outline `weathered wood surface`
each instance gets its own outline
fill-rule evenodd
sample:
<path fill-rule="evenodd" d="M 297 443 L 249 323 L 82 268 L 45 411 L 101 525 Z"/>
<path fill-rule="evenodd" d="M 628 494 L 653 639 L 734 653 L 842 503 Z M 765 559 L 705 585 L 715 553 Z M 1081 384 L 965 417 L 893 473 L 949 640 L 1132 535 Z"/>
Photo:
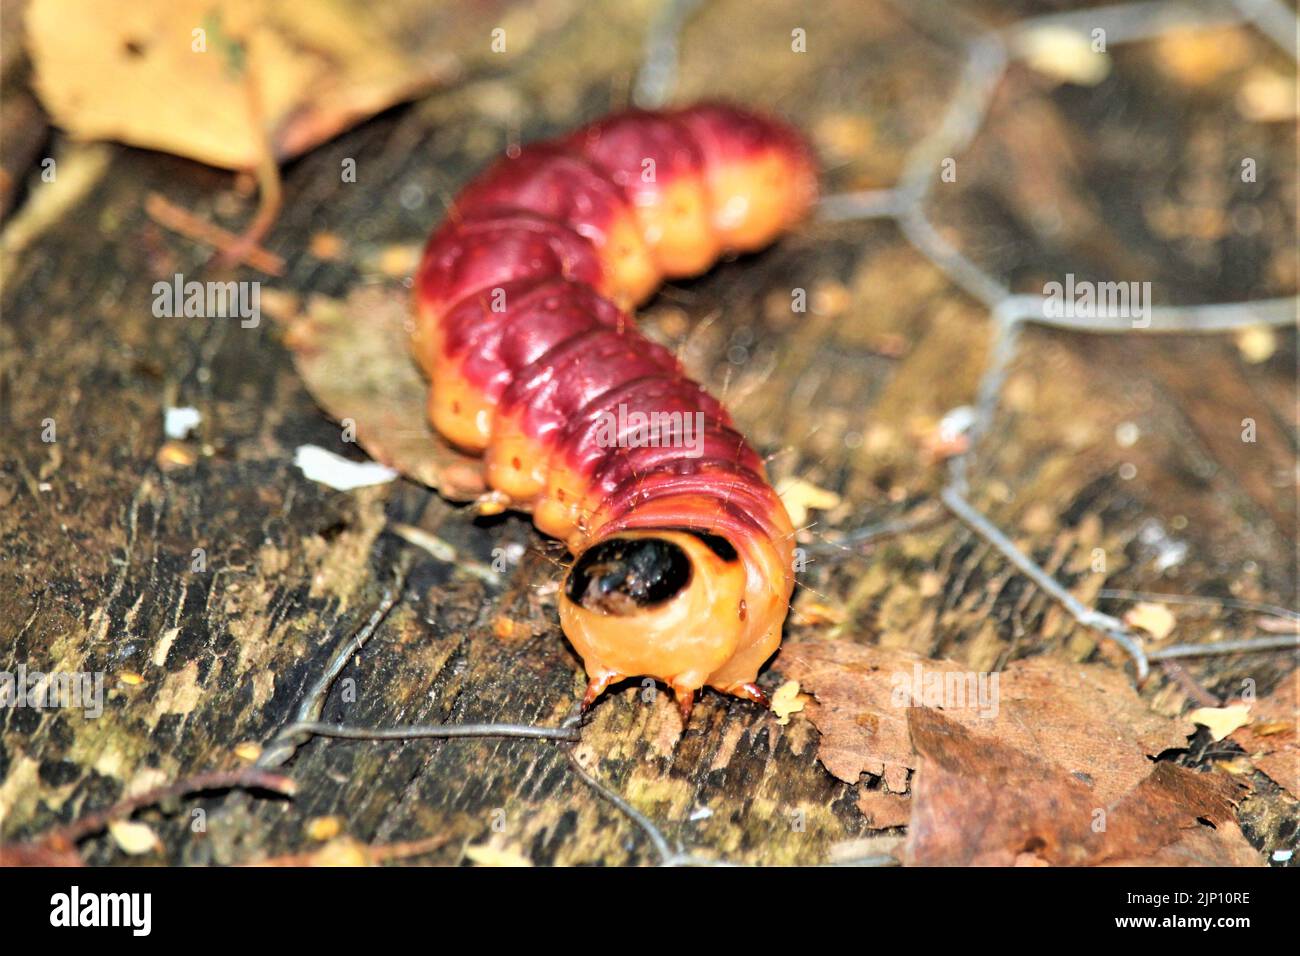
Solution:
<path fill-rule="evenodd" d="M 324 717 L 357 725 L 471 721 L 560 722 L 582 686 L 580 666 L 556 626 L 553 588 L 561 555 L 518 516 L 483 521 L 407 482 L 343 494 L 305 480 L 291 462 L 300 443 L 348 451 L 304 390 L 272 323 L 153 318 L 151 284 L 178 271 L 197 278 L 207 253 L 158 229 L 141 209 L 150 189 L 234 227 L 252 211 L 225 174 L 157 154 L 113 147 L 92 188 L 5 262 L 0 498 L 0 666 L 107 672 L 105 714 L 0 710 L 0 836 L 25 837 L 139 787 L 207 768 L 240 766 L 237 745 L 268 740 L 287 719 L 341 635 L 363 622 L 405 545 L 381 532 L 388 521 L 416 522 L 481 561 L 512 542 L 528 549 L 497 589 L 417 551 L 403 601 L 343 676 L 355 682 L 355 703 L 334 694 Z M 1295 331 L 1278 331 L 1271 358 L 1247 363 L 1232 336 L 1103 337 L 1038 330 L 1027 334 L 972 476 L 974 501 L 1086 601 L 1104 587 L 1217 596 L 1295 607 Z M 1197 86 L 1181 81 L 1159 42 L 1115 49 L 1113 76 L 1098 88 L 1057 88 L 1022 66 L 1012 67 L 954 183 L 938 186 L 930 209 L 947 238 L 1017 290 L 1063 276 L 1151 281 L 1156 301 L 1197 304 L 1294 293 L 1295 127 L 1245 121 L 1234 108 L 1235 76 Z M 884 221 L 812 224 L 771 250 L 666 289 L 645 313 L 645 326 L 688 354 L 782 476 L 800 476 L 844 495 L 805 538 L 894 518 L 934 497 L 945 477 L 924 444 L 942 414 L 972 400 L 988 345 L 989 317 Z M 387 245 L 418 246 L 451 194 L 508 142 L 556 132 L 625 104 L 654 4 L 583 16 L 503 67 L 365 124 L 286 169 L 286 207 L 268 243 L 290 266 L 269 288 L 342 297 L 361 282 L 389 281 L 372 265 Z M 654 862 L 643 833 L 574 777 L 559 746 L 534 741 L 356 742 L 315 739 L 288 765 L 301 790 L 292 801 L 229 793 L 146 814 L 174 863 L 233 863 L 312 849 L 309 821 L 335 815 L 343 832 L 370 844 L 449 834 L 427 862 L 459 863 L 467 846 L 486 844 L 547 864 Z M 961 59 L 888 7 L 843 0 L 804 14 L 767 0 L 707 3 L 683 33 L 678 100 L 720 95 L 779 109 L 812 133 L 828 163 L 827 192 L 892 185 L 908 148 L 939 121 Z M 595 773 L 683 845 L 705 856 L 760 863 L 823 863 L 837 846 L 869 835 L 852 787 L 832 779 L 815 760 L 817 732 L 799 715 L 786 728 L 753 706 L 706 693 L 684 738 L 669 700 L 629 684 L 604 699 L 582 736 Z M 1076 625 L 958 523 L 947 521 L 836 562 L 813 563 L 795 609 L 821 603 L 843 615 L 845 639 L 901 646 L 986 668 L 1017 655 L 1124 660 Z M 1241 812 L 1248 837 L 1265 853 L 1294 839 L 1297 804 L 1259 774 Z M 1290 654 L 1191 661 L 1188 673 L 1224 697 L 1252 678 L 1264 694 L 1295 664 Z M 204 414 L 193 466 L 161 468 L 162 408 L 193 404 Z M 1180 640 L 1252 634 L 1252 614 L 1215 608 L 1180 610 Z M 1228 31 L 1244 57 L 1290 76 L 1292 65 L 1255 32 Z M 1158 710 L 1177 712 L 1187 691 L 1158 670 L 1144 692 Z M 315 258 L 308 241 L 324 230 L 346 241 L 342 263 Z M 83 845 L 92 863 L 124 859 L 107 838 Z M 1236 173 L 1242 155 L 1258 159 L 1259 182 L 1244 185 Z M 791 289 L 809 289 L 812 311 L 791 314 Z M 1188 764 L 1232 748 L 1197 740 Z M 190 832 L 190 808 L 207 809 L 207 833 Z M 829 628 L 794 613 L 790 634 Z M 357 159 L 358 182 L 339 182 L 340 162 Z M 790 52 L 793 28 L 807 29 L 808 53 Z M 1257 422 L 1258 441 L 1241 442 L 1242 419 Z M 56 421 L 58 443 L 41 442 L 45 418 Z M 1106 573 L 1091 572 L 1094 548 L 1106 550 Z M 205 549 L 207 571 L 191 571 L 192 549 Z M 779 657 L 762 683 L 780 683 Z"/>

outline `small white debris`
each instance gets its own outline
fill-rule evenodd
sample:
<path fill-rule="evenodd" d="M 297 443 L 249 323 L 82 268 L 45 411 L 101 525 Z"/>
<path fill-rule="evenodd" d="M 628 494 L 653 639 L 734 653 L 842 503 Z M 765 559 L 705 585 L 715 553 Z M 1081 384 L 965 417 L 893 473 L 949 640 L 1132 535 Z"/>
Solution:
<path fill-rule="evenodd" d="M 1179 565 L 1187 558 L 1189 551 L 1188 544 L 1169 535 L 1158 521 L 1150 519 L 1139 529 L 1138 540 L 1153 552 L 1153 564 L 1155 572 L 1159 574 Z"/>
<path fill-rule="evenodd" d="M 692 812 L 689 817 L 689 821 L 694 822 L 711 818 L 713 814 L 713 810 L 708 807 L 699 807 Z"/>
<path fill-rule="evenodd" d="M 1117 443 L 1123 448 L 1129 448 L 1134 446 L 1140 438 L 1140 429 L 1136 424 L 1130 421 L 1126 421 L 1119 424 L 1115 430 L 1115 438 Z"/>
<path fill-rule="evenodd" d="M 167 438 L 177 440 L 184 440 L 200 424 L 202 416 L 197 408 L 188 407 L 168 407 L 164 409 L 164 432 Z"/>
<path fill-rule="evenodd" d="M 1279 862 L 1283 863 L 1287 862 L 1292 858 L 1294 851 L 1289 849 L 1287 850 L 1275 850 L 1272 855 L 1272 860 L 1275 862 Z"/>
<path fill-rule="evenodd" d="M 319 482 L 337 490 L 346 491 L 386 483 L 396 479 L 398 472 L 377 462 L 354 462 L 320 447 L 312 445 L 303 445 L 296 449 L 294 463 L 308 479 Z"/>
<path fill-rule="evenodd" d="M 938 424 L 939 442 L 947 444 L 951 444 L 969 432 L 976 422 L 976 410 L 970 406 L 959 406 L 947 412 Z"/>

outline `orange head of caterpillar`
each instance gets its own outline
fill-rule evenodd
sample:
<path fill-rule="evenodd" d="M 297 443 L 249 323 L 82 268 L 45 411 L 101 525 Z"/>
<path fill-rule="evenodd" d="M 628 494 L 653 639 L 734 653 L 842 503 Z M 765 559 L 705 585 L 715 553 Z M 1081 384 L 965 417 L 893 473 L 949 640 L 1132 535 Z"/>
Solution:
<path fill-rule="evenodd" d="M 627 677 L 647 676 L 665 682 L 673 689 L 685 719 L 689 714 L 696 690 L 709 683 L 709 678 L 733 657 L 747 634 L 746 592 L 747 572 L 733 545 L 723 537 L 675 529 L 624 531 L 594 543 L 579 554 L 566 577 L 560 595 L 560 616 L 564 631 L 583 660 L 590 679 L 584 709 L 610 684 Z M 762 697 L 755 688 L 745 696 Z"/>

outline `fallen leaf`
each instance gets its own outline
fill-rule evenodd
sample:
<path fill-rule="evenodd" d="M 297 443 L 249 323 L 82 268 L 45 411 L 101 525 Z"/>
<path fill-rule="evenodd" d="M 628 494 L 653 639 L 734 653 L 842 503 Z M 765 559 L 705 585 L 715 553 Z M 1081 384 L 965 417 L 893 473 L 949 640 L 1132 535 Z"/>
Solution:
<path fill-rule="evenodd" d="M 858 808 L 867 819 L 868 828 L 875 830 L 879 830 L 908 825 L 912 809 L 912 801 L 909 797 L 882 790 L 863 790 L 859 795 L 857 803 Z"/>
<path fill-rule="evenodd" d="M 1269 326 L 1254 325 L 1239 329 L 1235 335 L 1235 343 L 1244 361 L 1254 365 L 1268 360 L 1277 351 L 1277 339 L 1275 331 Z"/>
<path fill-rule="evenodd" d="M 1261 865 L 1258 853 L 1246 841 L 1235 821 L 1236 784 L 1221 775 L 1190 771 L 1166 761 L 1157 763 L 1130 786 L 1108 794 L 1085 774 L 1068 772 L 1052 761 L 991 736 L 979 735 L 932 708 L 911 708 L 908 723 L 922 763 L 913 781 L 913 808 L 902 858 L 909 865 L 1201 865 L 1238 866 Z"/>
<path fill-rule="evenodd" d="M 142 823 L 124 820 L 115 820 L 108 823 L 109 833 L 121 850 L 129 855 L 143 855 L 163 849 L 161 843 L 150 827 Z"/>
<path fill-rule="evenodd" d="M 258 742 L 246 741 L 234 746 L 233 753 L 242 760 L 249 762 L 254 762 L 261 756 L 262 748 Z"/>
<path fill-rule="evenodd" d="M 776 715 L 779 724 L 783 726 L 788 725 L 790 715 L 804 710 L 805 702 L 800 695 L 800 686 L 798 682 L 791 680 L 783 683 L 772 695 L 770 710 Z"/>
<path fill-rule="evenodd" d="M 821 733 L 818 758 L 835 777 L 855 784 L 863 772 L 882 776 L 891 792 L 906 792 L 908 772 L 918 766 L 907 723 L 907 710 L 914 705 L 942 708 L 946 716 L 979 735 L 993 737 L 1036 756 L 1065 772 L 1085 774 L 1106 801 L 1130 790 L 1150 770 L 1149 756 L 1184 746 L 1195 726 L 1153 713 L 1121 673 L 1102 665 L 1081 665 L 1044 658 L 1015 661 L 998 675 L 972 672 L 955 662 L 928 660 L 905 651 L 856 644 L 846 640 L 803 639 L 786 643 L 777 659 L 778 669 L 814 696 L 805 713 Z"/>
<path fill-rule="evenodd" d="M 496 848 L 488 845 L 467 846 L 464 852 L 466 857 L 479 866 L 496 867 L 533 867 L 532 861 L 515 851 Z"/>
<path fill-rule="evenodd" d="M 1270 696 L 1256 702 L 1251 709 L 1251 723 L 1234 731 L 1230 737 L 1249 754 L 1255 767 L 1295 797 L 1300 798 L 1300 735 L 1296 732 L 1300 720 L 1300 668 L 1287 675 Z"/>
<path fill-rule="evenodd" d="M 780 482 L 776 489 L 795 528 L 801 528 L 806 524 L 810 510 L 826 510 L 838 506 L 841 501 L 840 496 L 834 492 L 817 486 L 800 478 L 790 478 Z"/>
<path fill-rule="evenodd" d="M 1163 640 L 1169 636 L 1176 624 L 1176 619 L 1166 605 L 1155 603 L 1143 602 L 1133 606 L 1124 615 L 1123 621 L 1131 627 L 1139 628 L 1150 634 L 1155 641 Z"/>
<path fill-rule="evenodd" d="M 316 296 L 309 301 L 306 313 L 292 318 L 284 338 L 298 371 L 314 399 L 334 419 L 344 424 L 359 445 L 376 461 L 457 501 L 473 500 L 485 491 L 481 462 L 454 450 L 434 433 L 426 418 L 427 386 L 409 355 L 406 325 L 410 318 L 409 292 L 401 287 L 362 286 L 343 301 Z"/>
<path fill-rule="evenodd" d="M 906 724 L 906 707 L 894 705 L 892 675 L 900 673 L 911 675 L 913 664 L 922 659 L 910 653 L 854 644 L 848 641 L 801 640 L 785 643 L 777 659 L 778 669 L 815 697 L 805 708 L 805 713 L 821 733 L 818 758 L 833 776 L 850 783 L 857 783 L 862 772 L 883 776 L 891 792 L 906 792 L 908 773 L 915 763 Z M 928 662 L 938 668 L 957 667 L 949 662 Z"/>
<path fill-rule="evenodd" d="M 1243 117 L 1254 122 L 1277 122 L 1294 121 L 1298 112 L 1293 79 L 1282 73 L 1263 66 L 1255 66 L 1245 75 L 1236 98 L 1236 107 Z"/>
<path fill-rule="evenodd" d="M 1059 82 L 1095 87 L 1110 73 L 1111 63 L 1108 53 L 1093 48 L 1090 37 L 1081 31 L 1059 26 L 1038 26 L 1021 32 L 1016 38 L 1016 49 L 1028 65 L 1036 71 Z"/>
<path fill-rule="evenodd" d="M 1177 29 L 1163 33 L 1154 42 L 1157 66 L 1169 76 L 1190 87 L 1205 87 L 1224 74 L 1238 69 L 1251 59 L 1251 49 L 1245 33 L 1235 28 L 1211 30 Z"/>
<path fill-rule="evenodd" d="M 454 36 L 439 31 L 412 31 L 410 21 L 421 17 L 414 4 L 383 17 L 362 0 L 284 0 L 271 5 L 254 0 L 175 0 L 162 4 L 139 0 L 119 0 L 110 4 L 86 4 L 76 0 L 32 0 L 25 22 L 37 93 L 56 123 L 83 139 L 110 139 L 184 156 L 227 169 L 252 169 L 263 156 L 265 136 L 278 160 L 297 156 L 362 120 L 458 75 L 462 66 Z M 445 15 L 424 18 L 448 28 L 467 18 Z M 423 37 L 434 37 L 439 49 L 419 49 Z"/>
<path fill-rule="evenodd" d="M 1250 722 L 1250 708 L 1245 705 L 1238 704 L 1225 707 L 1215 708 L 1205 707 L 1197 709 L 1186 715 L 1193 723 L 1209 728 L 1213 741 L 1219 741 L 1230 735 L 1234 731 Z"/>
<path fill-rule="evenodd" d="M 908 771 L 918 766 L 907 725 L 907 711 L 913 704 L 943 708 L 945 714 L 977 734 L 997 737 L 1071 773 L 1086 774 L 1107 801 L 1135 786 L 1150 768 L 1149 756 L 1184 746 L 1196 727 L 1152 712 L 1121 673 L 1100 665 L 1077 665 L 1043 657 L 1014 662 L 999 674 L 979 674 L 951 661 L 931 661 L 908 652 L 838 640 L 798 640 L 783 647 L 776 666 L 815 697 L 805 712 L 822 735 L 817 757 L 835 777 L 857 784 L 860 773 L 880 775 L 893 793 L 906 792 Z"/>
<path fill-rule="evenodd" d="M 310 839 L 318 841 L 328 841 L 338 836 L 342 829 L 341 820 L 336 816 L 326 816 L 310 819 L 306 826 L 306 834 Z"/>

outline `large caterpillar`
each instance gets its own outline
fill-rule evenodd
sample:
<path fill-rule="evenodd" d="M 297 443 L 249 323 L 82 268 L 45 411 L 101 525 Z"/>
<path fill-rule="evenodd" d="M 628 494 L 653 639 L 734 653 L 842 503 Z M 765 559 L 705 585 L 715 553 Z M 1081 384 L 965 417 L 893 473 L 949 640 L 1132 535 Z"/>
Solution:
<path fill-rule="evenodd" d="M 797 132 L 777 121 L 723 105 L 699 105 L 678 111 L 621 113 L 565 137 L 512 151 L 466 188 L 428 242 L 416 280 L 413 351 L 431 382 L 427 413 L 436 431 L 461 449 L 484 456 L 487 482 L 500 504 L 530 511 L 539 530 L 564 541 L 575 557 L 559 595 L 561 623 L 590 677 L 584 709 L 610 684 L 626 677 L 651 676 L 671 686 L 686 722 L 698 689 L 707 686 L 766 704 L 756 673 L 778 646 L 793 584 L 793 530 L 785 509 L 766 478 L 764 465 L 714 398 L 687 377 L 671 353 L 642 336 L 626 312 L 647 298 L 664 278 L 700 274 L 723 253 L 761 249 L 805 214 L 816 198 L 816 174 L 811 152 Z"/>

